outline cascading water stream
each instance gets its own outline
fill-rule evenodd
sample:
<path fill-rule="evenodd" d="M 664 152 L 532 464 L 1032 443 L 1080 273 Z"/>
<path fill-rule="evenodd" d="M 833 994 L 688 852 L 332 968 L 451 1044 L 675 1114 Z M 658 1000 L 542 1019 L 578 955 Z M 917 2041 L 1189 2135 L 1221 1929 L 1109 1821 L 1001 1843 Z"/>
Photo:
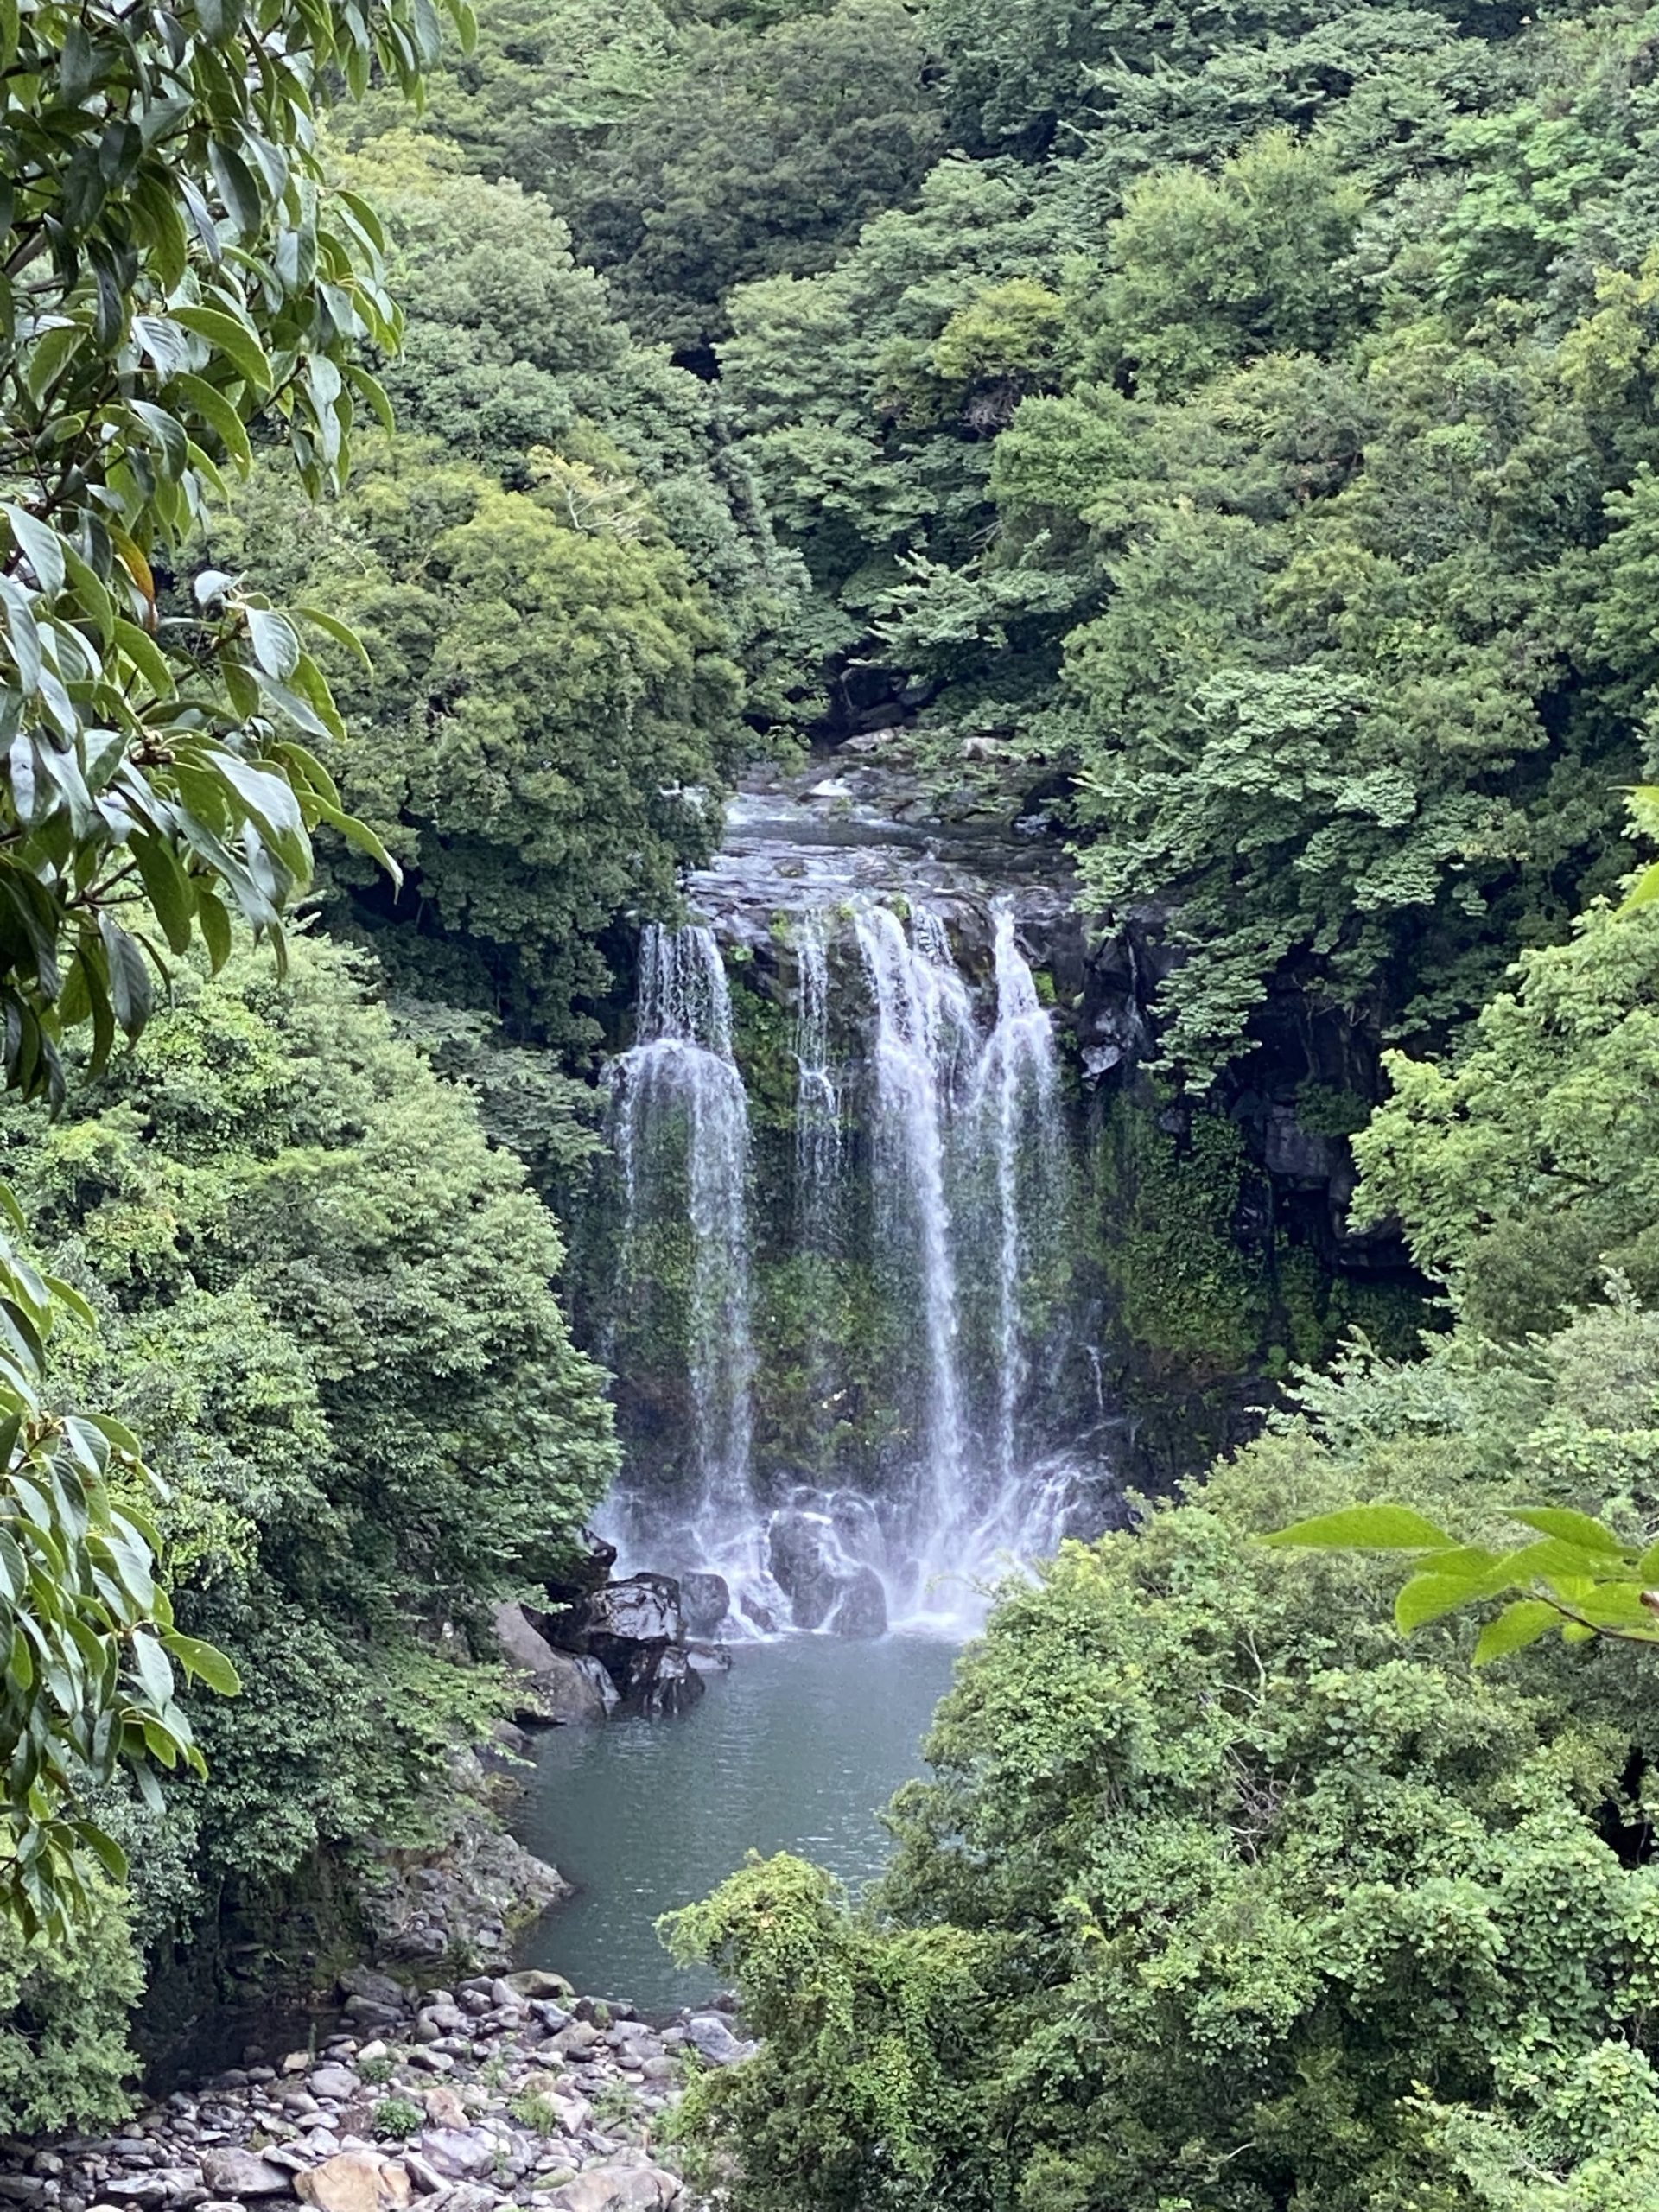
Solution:
<path fill-rule="evenodd" d="M 974 1034 L 966 988 L 952 967 L 943 931 L 914 917 L 911 940 L 891 909 L 877 906 L 856 913 L 854 925 L 874 1012 L 873 1150 L 877 1228 L 888 1256 L 906 1264 L 924 1317 L 927 1372 L 925 1527 L 942 1529 L 961 1518 L 965 1466 L 963 1395 L 957 1361 L 958 1307 L 951 1217 L 946 1183 L 946 1106 L 959 1050 Z"/>
<path fill-rule="evenodd" d="M 802 1242 L 807 1249 L 820 1249 L 831 1232 L 841 1150 L 841 1103 L 830 1058 L 830 983 L 827 931 L 823 917 L 810 914 L 800 924 L 796 941 L 798 977 L 795 1042 L 798 1076 L 796 1105 L 796 1179 Z"/>
<path fill-rule="evenodd" d="M 654 925 L 646 930 L 642 948 L 636 1044 L 613 1065 L 612 1128 L 622 1177 L 625 1211 L 622 1279 L 632 1288 L 639 1254 L 641 1225 L 677 1197 L 683 1204 L 692 1242 L 686 1350 L 705 1511 L 718 1517 L 753 1511 L 751 1478 L 753 1354 L 747 1190 L 750 1149 L 747 1094 L 732 1052 L 731 1004 L 724 963 L 713 930 L 696 926 L 671 931 Z M 662 1187 L 666 1179 L 679 1184 L 672 1195 Z"/>
<path fill-rule="evenodd" d="M 1060 1172 L 1063 1144 L 1058 1109 L 1058 1068 L 1052 1023 L 1038 996 L 1034 979 L 1016 944 L 1013 913 L 1005 902 L 994 910 L 995 1023 L 976 1070 L 970 1118 L 982 1151 L 989 1154 L 994 1179 L 996 1272 L 994 1455 L 1000 1491 L 1006 1494 L 1016 1476 L 1016 1422 L 1029 1371 L 1024 1320 L 1037 1236 Z"/>

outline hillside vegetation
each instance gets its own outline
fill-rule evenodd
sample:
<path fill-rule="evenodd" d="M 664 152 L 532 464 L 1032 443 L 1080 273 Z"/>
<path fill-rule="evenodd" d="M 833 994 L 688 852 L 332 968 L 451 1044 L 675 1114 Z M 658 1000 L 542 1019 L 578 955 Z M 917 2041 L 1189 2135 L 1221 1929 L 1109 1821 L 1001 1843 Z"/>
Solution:
<path fill-rule="evenodd" d="M 1446 1325 L 1410 1359 L 1354 1339 L 1234 1459 L 1008 1591 L 941 1711 L 884 1880 L 855 1902 L 798 1859 L 752 1863 L 671 1931 L 734 1977 L 762 2050 L 693 2088 L 682 2128 L 731 2212 L 1642 2212 L 1659 2202 L 1659 1756 L 1649 1622 L 1570 1617 L 1595 1580 L 1573 1544 L 1535 1564 L 1551 1634 L 1474 1673 L 1480 1605 L 1396 1618 L 1397 1562 L 1266 1548 L 1260 1536 L 1356 1499 L 1412 1505 L 1471 1548 L 1511 1542 L 1517 1509 L 1600 1517 L 1634 1577 L 1659 1535 L 1659 920 L 1637 897 L 1659 749 L 1659 13 L 1643 7 L 1309 0 L 486 0 L 441 30 L 426 4 L 22 5 L 0 9 L 0 1136 L 12 1198 L 0 1248 L 1 2130 L 35 2131 L 123 2110 L 130 2008 L 228 1936 L 303 1912 L 340 1942 L 391 1853 L 439 1852 L 479 1815 L 474 1760 L 505 1704 L 490 1609 L 560 1572 L 616 1469 L 605 1380 L 567 1324 L 558 1202 L 579 1191 L 642 921 L 671 919 L 744 765 L 903 721 L 944 801 L 988 767 L 1073 855 L 1090 925 L 1164 947 L 1147 1063 L 1122 1078 L 1163 1169 L 1237 1155 L 1263 1061 L 1293 1035 L 1360 1173 L 1350 1219 L 1401 1236 Z M 1176 1257 L 1235 1247 L 1234 1211 L 1171 1205 Z M 1194 1306 L 1213 1365 L 1255 1337 Z"/>

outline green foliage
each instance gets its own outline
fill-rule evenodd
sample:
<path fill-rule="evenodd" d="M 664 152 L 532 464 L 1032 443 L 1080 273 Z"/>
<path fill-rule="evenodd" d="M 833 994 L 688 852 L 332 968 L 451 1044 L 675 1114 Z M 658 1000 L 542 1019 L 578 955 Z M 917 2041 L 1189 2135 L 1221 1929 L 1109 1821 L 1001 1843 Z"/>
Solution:
<path fill-rule="evenodd" d="M 720 1960 L 765 2039 L 758 2058 L 693 2089 L 692 2117 L 708 2152 L 736 2152 L 732 2202 L 743 2209 L 886 2206 L 1163 2208 L 1184 2201 L 1230 2212 L 1303 2201 L 1329 2212 L 1423 2202 L 1457 2210 L 1511 2202 L 1485 2190 L 1499 2141 L 1551 2146 L 1563 2189 L 1604 2147 L 1586 2121 L 1587 2084 L 1620 2066 L 1620 2140 L 1650 2145 L 1656 2100 L 1642 1998 L 1654 1971 L 1650 1870 L 1622 1859 L 1605 1837 L 1632 1817 L 1630 1751 L 1649 1740 L 1650 1684 L 1584 1674 L 1585 1656 L 1536 1652 L 1471 1680 L 1465 1640 L 1442 1623 L 1403 1650 L 1380 1605 L 1382 1569 L 1349 1554 L 1289 1560 L 1254 1533 L 1339 1498 L 1361 1469 L 1389 1465 L 1428 1504 L 1465 1447 L 1454 1428 L 1395 1444 L 1379 1423 L 1338 1450 L 1296 1427 L 1122 1535 L 1064 1549 L 1034 1588 L 1009 1591 L 938 1716 L 928 1753 L 936 1775 L 895 1802 L 899 1855 L 868 1904 L 849 1910 L 822 1878 L 787 1860 L 752 1866 L 673 1928 L 680 1949 Z"/>
<path fill-rule="evenodd" d="M 1268 1539 L 1277 1545 L 1319 1548 L 1353 1548 L 1414 1554 L 1415 1570 L 1395 1598 L 1395 1623 L 1404 1634 L 1466 1604 L 1522 1592 L 1484 1624 L 1472 1655 L 1477 1666 L 1509 1655 L 1557 1629 L 1569 1643 L 1599 1634 L 1626 1642 L 1659 1643 L 1659 1593 L 1649 1586 L 1659 1579 L 1659 1544 L 1626 1541 L 1593 1516 L 1569 1508 L 1510 1508 L 1508 1517 L 1535 1531 L 1535 1540 L 1505 1552 L 1462 1543 L 1410 1509 L 1376 1504 L 1350 1507 L 1297 1522 Z"/>
<path fill-rule="evenodd" d="M 383 287 L 384 239 L 370 209 L 327 188 L 315 133 L 318 97 L 340 79 L 359 92 L 376 67 L 410 96 L 442 37 L 436 9 L 389 0 L 347 16 L 306 0 L 258 10 L 66 8 L 37 1 L 0 15 L 6 188 L 0 207 L 0 503 L 8 543 L 0 574 L 1 996 L 6 1087 L 62 1104 L 64 1036 L 90 1025 L 92 1071 L 107 1064 L 117 1030 L 137 1039 L 152 1011 L 152 973 L 199 944 L 218 966 L 230 950 L 228 899 L 280 949 L 283 912 L 309 884 L 312 830 L 326 823 L 385 861 L 378 841 L 342 811 L 335 784 L 302 743 L 340 730 L 338 710 L 305 639 L 347 637 L 329 611 L 289 619 L 223 571 L 199 575 L 190 605 L 175 613 L 159 601 L 156 570 L 175 561 L 233 471 L 251 466 L 251 428 L 270 412 L 311 495 L 340 481 L 358 404 L 385 405 L 356 356 L 364 341 L 393 342 L 397 319 Z M 223 1692 L 237 1676 L 213 1646 L 178 1631 L 155 1580 L 154 1539 L 137 1440 L 119 1421 L 59 1414 L 42 1389 L 46 1332 L 79 1294 L 37 1275 L 7 1246 L 3 1458 L 6 1808 L 0 1846 L 0 1917 L 27 1937 L 62 1935 L 92 1911 L 88 1868 L 123 1871 L 118 1846 L 84 1815 L 83 1796 L 126 1768 L 153 1794 L 151 1766 L 201 1765 L 175 1700 L 174 1663 Z"/>
<path fill-rule="evenodd" d="M 342 661 L 336 681 L 355 736 L 333 754 L 349 800 L 404 861 L 409 891 L 390 916 L 363 872 L 353 918 L 384 948 L 394 976 L 420 995 L 510 1014 L 563 1045 L 587 1045 L 599 1034 L 587 1007 L 609 993 L 613 975 L 602 942 L 623 911 L 672 904 L 678 868 L 706 855 L 715 821 L 709 799 L 731 755 L 741 683 L 725 626 L 624 467 L 598 471 L 539 454 L 529 488 L 512 492 L 424 447 L 376 453 L 360 469 L 350 509 L 305 547 L 311 586 L 350 615 L 374 659 L 373 678 Z"/>
<path fill-rule="evenodd" d="M 4 1131 L 13 1173 L 52 1255 L 101 1309 L 102 1334 L 65 1343 L 67 1376 L 149 1435 L 170 1480 L 153 1513 L 181 1630 L 222 1645 L 257 1693 L 200 1718 L 209 1777 L 169 1808 L 168 1847 L 160 1849 L 118 1805 L 110 1817 L 143 1846 L 133 1853 L 136 1904 L 148 1939 L 186 1932 L 222 1892 L 254 1896 L 292 1875 L 317 1848 L 442 1840 L 455 1808 L 454 1745 L 485 1734 L 499 1703 L 493 1669 L 466 1663 L 493 1597 L 557 1567 L 612 1473 L 615 1453 L 596 1372 L 573 1350 L 553 1287 L 563 1264 L 559 1233 L 511 1155 L 489 1147 L 467 1096 L 441 1082 L 394 1033 L 363 958 L 300 938 L 285 985 L 245 949 L 214 979 L 187 968 L 134 1052 L 84 1086 L 50 1127 L 16 1109 Z"/>
<path fill-rule="evenodd" d="M 47 1943 L 22 1940 L 13 1923 L 0 1941 L 0 2126 L 15 2137 L 60 2130 L 79 2122 L 118 2120 L 129 2107 L 125 2083 L 132 2065 L 125 2033 L 127 2009 L 139 1994 L 142 1976 L 129 1931 L 128 1906 L 108 1878 L 95 1872 L 72 1925 Z"/>
<path fill-rule="evenodd" d="M 1344 281 L 1338 269 L 1352 246 L 1364 198 L 1340 172 L 1338 149 L 1329 141 L 1299 141 L 1287 130 L 1275 129 L 1240 150 L 1213 180 L 1199 171 L 1162 171 L 1132 187 L 1112 235 L 1110 271 L 1096 304 L 1084 311 L 1103 326 L 1094 351 L 1103 365 L 1122 365 L 1136 391 L 1152 397 L 1177 397 L 1229 365 L 1268 353 L 1333 351 L 1353 326 L 1356 308 L 1351 276 Z"/>
<path fill-rule="evenodd" d="M 798 274 L 825 266 L 864 219 L 909 199 L 943 145 L 925 79 L 925 50 L 911 11 L 893 0 L 842 0 L 829 11 L 784 20 L 751 37 L 733 28 L 688 38 L 682 71 L 626 119 L 572 181 L 571 207 L 577 242 L 600 269 L 611 273 L 629 321 L 645 334 L 685 350 L 725 335 L 724 296 L 734 284 L 785 270 Z"/>
<path fill-rule="evenodd" d="M 554 2135 L 562 2133 L 560 2110 L 551 2097 L 541 2093 L 525 2092 L 513 2099 L 508 2107 L 512 2117 L 523 2126 L 539 2134 Z"/>
<path fill-rule="evenodd" d="M 87 1792 L 129 1775 L 152 1805 L 161 1802 L 154 1766 L 205 1770 L 188 1720 L 175 1703 L 175 1666 L 227 1694 L 239 1688 L 235 1669 L 212 1646 L 180 1631 L 156 1576 L 154 1484 L 130 1429 L 110 1416 L 60 1410 L 48 1382 L 48 1338 L 60 1319 L 94 1320 L 85 1297 L 58 1277 L 41 1274 L 7 1243 L 0 1243 L 0 1427 L 6 1462 L 0 1481 L 0 1630 L 9 1658 L 0 1685 L 0 1740 L 7 1748 L 6 1791 L 0 1819 L 0 1919 L 29 1942 L 43 1936 L 60 1939 L 92 1911 L 97 1868 L 118 1882 L 127 1869 L 119 1845 L 86 1814 Z M 10 1225 L 21 1232 L 24 1217 L 10 1190 L 1 1194 Z"/>
<path fill-rule="evenodd" d="M 1242 1137 L 1235 1126 L 1211 1114 L 1195 1114 L 1184 1140 L 1161 1127 L 1151 1109 L 1116 1103 L 1103 1138 L 1103 1184 L 1097 1200 L 1106 1243 L 1105 1266 L 1116 1294 L 1116 1317 L 1131 1339 L 1210 1374 L 1236 1374 L 1249 1363 L 1262 1340 L 1268 1318 L 1268 1287 L 1260 1262 L 1243 1249 L 1234 1228 L 1247 1163 Z"/>
<path fill-rule="evenodd" d="M 437 11 L 387 0 L 348 19 L 308 0 L 258 11 L 13 8 L 0 31 L 7 172 L 18 185 L 5 204 L 0 337 L 6 429 L 0 487 L 10 544 L 1 582 L 0 715 L 7 744 L 6 1082 L 60 1097 L 58 1038 L 89 1020 L 102 1058 L 118 1027 L 135 1036 L 149 1011 L 154 938 L 181 953 L 197 935 L 222 956 L 227 893 L 254 927 L 270 929 L 310 876 L 308 832 L 321 820 L 347 828 L 333 785 L 296 740 L 325 737 L 339 721 L 306 639 L 334 624 L 327 612 L 291 621 L 226 575 L 203 575 L 189 610 L 162 613 L 153 570 L 175 558 L 226 488 L 220 469 L 250 465 L 249 425 L 271 410 L 312 493 L 340 481 L 359 401 L 385 404 L 355 356 L 365 340 L 393 341 L 397 319 L 383 287 L 383 238 L 370 209 L 324 188 L 312 89 L 341 76 L 359 90 L 377 66 L 410 93 L 438 49 Z"/>
<path fill-rule="evenodd" d="M 1500 993 L 1478 1018 L 1467 1052 L 1450 1066 L 1392 1055 L 1387 1063 L 1393 1092 L 1355 1144 L 1363 1179 L 1357 1203 L 1364 1216 L 1400 1217 L 1419 1265 L 1447 1281 L 1471 1326 L 1506 1337 L 1551 1326 L 1565 1309 L 1589 1300 L 1606 1268 L 1617 1268 L 1644 1298 L 1659 1292 L 1659 1207 L 1650 1071 L 1657 1043 L 1655 979 L 1659 971 L 1659 918 L 1648 907 L 1618 914 L 1601 907 L 1585 916 L 1571 943 L 1527 954 L 1514 972 L 1514 988 Z"/>
<path fill-rule="evenodd" d="M 1108 915 L 1154 904 L 1183 959 L 1158 994 L 1167 1070 L 1202 1088 L 1259 1040 L 1275 994 L 1339 1021 L 1364 1058 L 1386 1040 L 1438 1046 L 1474 1014 L 1516 950 L 1552 939 L 1629 864 L 1608 791 L 1641 774 L 1656 681 L 1648 540 L 1656 317 L 1642 29 L 1612 15 L 1535 23 L 1516 9 L 1262 6 L 1165 11 L 938 0 L 925 15 L 952 123 L 982 159 L 951 155 L 821 269 L 736 285 L 719 365 L 746 458 L 819 589 L 812 635 L 938 693 L 940 779 L 960 775 L 963 734 L 991 729 L 1051 785 L 1070 776 L 1086 892 Z"/>
<path fill-rule="evenodd" d="M 405 2139 L 417 2133 L 425 2124 L 426 2115 L 421 2108 L 405 2097 L 384 2098 L 377 2103 L 371 2117 L 372 2132 L 380 2139 Z"/>
<path fill-rule="evenodd" d="M 810 2201 L 825 2211 L 917 2202 L 942 2176 L 938 2143 L 956 2138 L 966 2153 L 983 2126 L 977 2100 L 956 2075 L 979 2011 L 972 1970 L 978 1946 L 955 1929 L 877 1932 L 849 1912 L 842 1890 L 827 1874 L 786 1853 L 764 1861 L 756 1853 L 709 1899 L 667 1916 L 662 1927 L 676 1958 L 686 1964 L 704 1960 L 741 1977 L 747 2024 L 762 2040 L 758 2056 L 729 2074 L 705 2073 L 690 2082 L 680 2127 L 693 2137 L 742 2142 L 743 2161 L 736 2202 L 753 2212 L 781 2212 Z"/>
<path fill-rule="evenodd" d="M 461 148 L 468 166 L 492 181 L 511 176 L 530 192 L 550 194 L 611 127 L 626 121 L 676 73 L 677 40 L 671 16 L 652 0 L 486 0 L 477 10 L 476 35 L 467 52 L 449 54 L 429 80 L 421 128 Z M 372 94 L 347 122 L 353 141 L 401 127 L 409 120 L 404 104 Z"/>

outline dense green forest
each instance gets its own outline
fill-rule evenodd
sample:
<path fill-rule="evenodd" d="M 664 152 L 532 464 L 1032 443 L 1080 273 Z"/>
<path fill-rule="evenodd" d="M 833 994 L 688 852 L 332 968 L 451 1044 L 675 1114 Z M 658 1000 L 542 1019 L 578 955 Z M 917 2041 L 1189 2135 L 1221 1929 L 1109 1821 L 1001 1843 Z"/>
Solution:
<path fill-rule="evenodd" d="M 1229 1249 L 1237 1226 L 1205 1161 L 1243 1143 L 1249 1097 L 1294 1059 L 1307 1126 L 1354 1139 L 1353 1225 L 1395 1235 L 1440 1304 L 1418 1357 L 1386 1358 L 1362 1336 L 1287 1388 L 1255 1442 L 1010 1591 L 959 1668 L 880 1884 L 856 1903 L 798 1859 L 753 1863 L 672 1932 L 733 1975 L 761 2053 L 693 2090 L 684 2145 L 738 2212 L 1646 2212 L 1659 2202 L 1659 1767 L 1650 1610 L 1597 1611 L 1598 1557 L 1659 1580 L 1659 920 L 1628 899 L 1659 766 L 1659 14 L 1643 8 L 1278 0 L 488 0 L 441 28 L 426 0 L 0 7 L 1 950 L 7 1240 L 1 1253 L 0 2130 L 114 2119 L 129 2093 L 134 2005 L 228 1936 L 326 1906 L 338 1942 L 385 1853 L 437 1847 L 480 1811 L 468 1761 L 507 1707 L 490 1608 L 557 1577 L 619 1465 L 606 1384 L 566 1318 L 563 1206 L 582 1188 L 644 920 L 672 920 L 741 769 L 903 723 L 940 803 L 995 779 L 1023 824 L 1069 848 L 1092 936 L 1134 927 L 1163 948 L 1149 1048 L 1122 1090 L 1165 1134 L 1173 1242 Z M 1296 1519 L 1378 1498 L 1418 1508 L 1468 1550 L 1518 1541 L 1517 1509 L 1592 1515 L 1519 1570 L 1539 1635 L 1476 1673 L 1481 1587 L 1396 1624 L 1397 1560 L 1258 1541 Z M 1222 1272 L 1187 1315 L 1220 1366 L 1249 1359 Z"/>

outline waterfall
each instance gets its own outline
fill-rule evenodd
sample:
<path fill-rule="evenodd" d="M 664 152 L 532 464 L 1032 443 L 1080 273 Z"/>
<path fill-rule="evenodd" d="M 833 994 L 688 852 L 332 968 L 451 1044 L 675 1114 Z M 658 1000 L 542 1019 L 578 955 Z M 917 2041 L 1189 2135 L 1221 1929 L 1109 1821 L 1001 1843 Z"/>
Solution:
<path fill-rule="evenodd" d="M 796 1176 L 802 1241 L 806 1249 L 819 1249 L 830 1236 L 841 1148 L 840 1101 L 830 1060 L 830 984 L 827 931 L 823 917 L 810 913 L 799 923 L 796 940 L 798 981 L 795 1042 L 798 1074 L 796 1107 Z"/>
<path fill-rule="evenodd" d="M 923 1315 L 927 1367 L 925 1473 L 930 1526 L 942 1529 L 959 1517 L 963 1502 L 965 1444 L 957 1343 L 959 1323 L 951 1215 L 947 1192 L 945 1111 L 958 1056 L 974 1033 L 966 989 L 950 961 L 948 941 L 934 917 L 914 916 L 911 939 L 892 910 L 878 906 L 856 913 L 854 925 L 874 1010 L 873 1145 L 876 1218 L 886 1254 L 904 1262 Z"/>
<path fill-rule="evenodd" d="M 656 1489 L 651 1462 L 683 1463 L 671 1394 L 648 1392 L 644 1464 L 624 1511 L 641 1562 L 719 1573 L 729 1585 L 734 1624 L 760 1633 L 789 1625 L 867 1635 L 889 1622 L 960 1634 L 981 1616 L 977 1584 L 1052 1548 L 1077 1511 L 1087 1464 L 1046 1434 L 1062 1219 L 1068 1173 L 1055 1039 L 1007 901 L 989 902 L 989 981 L 980 952 L 959 963 L 944 916 L 918 901 L 905 912 L 864 893 L 792 917 L 792 962 L 780 961 L 758 998 L 754 1105 L 758 1204 L 750 1211 L 751 1107 L 734 1052 L 732 1003 L 720 944 L 709 927 L 647 931 L 642 950 L 636 1045 L 614 1066 L 612 1125 L 626 1218 L 616 1301 L 637 1343 L 657 1344 L 648 1317 L 685 1274 L 684 1373 L 702 1496 L 689 1520 Z M 764 1395 L 754 1391 L 758 1332 L 768 1363 Z M 985 943 L 969 908 L 967 944 Z"/>
<path fill-rule="evenodd" d="M 1029 1369 L 1025 1324 L 1036 1236 L 1062 1168 L 1063 1141 L 1058 1111 L 1056 1052 L 1051 1021 L 1039 998 L 1032 972 L 1017 948 L 1013 913 L 1005 901 L 994 909 L 995 1022 L 976 1071 L 972 1115 L 982 1153 L 988 1154 L 994 1183 L 995 1275 L 994 1454 L 999 1484 L 1005 1490 L 1016 1476 L 1016 1425 Z"/>
<path fill-rule="evenodd" d="M 706 1508 L 720 1514 L 749 1510 L 753 1371 L 748 1205 L 749 1135 L 747 1094 L 734 1058 L 729 990 L 718 942 L 707 926 L 670 931 L 652 925 L 642 943 L 636 1044 L 613 1067 L 612 1129 L 625 1195 L 622 1282 L 632 1291 L 642 1224 L 664 1211 L 665 1179 L 678 1182 L 691 1246 L 685 1349 L 696 1430 L 694 1444 Z"/>

